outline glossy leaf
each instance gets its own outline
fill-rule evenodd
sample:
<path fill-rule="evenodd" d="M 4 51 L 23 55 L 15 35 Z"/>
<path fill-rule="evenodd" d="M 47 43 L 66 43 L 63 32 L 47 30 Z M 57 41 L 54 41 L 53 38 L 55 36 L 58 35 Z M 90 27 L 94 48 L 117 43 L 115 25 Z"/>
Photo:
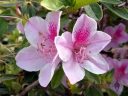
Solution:
<path fill-rule="evenodd" d="M 104 4 L 110 11 L 114 13 L 118 16 L 124 19 L 128 20 L 128 8 L 122 8 L 124 7 L 120 8 L 115 6 L 115 7 L 109 4 L 104 3 Z"/>
<path fill-rule="evenodd" d="M 42 2 L 41 0 L 41 5 L 46 8 L 46 9 L 55 11 L 60 9 L 65 6 L 63 4 L 60 0 L 53 0 L 55 1 L 51 0 L 43 0 Z"/>
<path fill-rule="evenodd" d="M 101 20 L 103 16 L 103 12 L 101 6 L 97 3 L 93 3 L 95 4 L 91 4 L 84 7 L 85 11 L 86 11 L 87 15 L 95 19 L 96 20 Z"/>

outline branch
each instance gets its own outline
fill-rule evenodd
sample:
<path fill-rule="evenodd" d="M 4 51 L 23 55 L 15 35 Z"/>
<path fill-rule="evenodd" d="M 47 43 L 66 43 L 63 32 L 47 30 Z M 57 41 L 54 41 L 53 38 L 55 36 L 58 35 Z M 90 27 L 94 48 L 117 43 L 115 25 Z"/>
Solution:
<path fill-rule="evenodd" d="M 39 84 L 38 80 L 35 81 L 31 84 L 26 87 L 22 92 L 16 95 L 17 96 L 25 96 L 26 93 Z"/>

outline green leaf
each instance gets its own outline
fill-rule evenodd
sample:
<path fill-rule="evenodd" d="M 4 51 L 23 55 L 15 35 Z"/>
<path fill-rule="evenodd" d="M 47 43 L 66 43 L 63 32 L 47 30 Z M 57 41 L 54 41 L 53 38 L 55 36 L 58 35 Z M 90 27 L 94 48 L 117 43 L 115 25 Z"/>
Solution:
<path fill-rule="evenodd" d="M 75 11 L 82 7 L 87 5 L 95 3 L 99 1 L 100 0 L 74 0 L 73 5 L 74 6 L 71 6 L 65 10 L 69 13 L 72 13 L 77 12 Z"/>
<path fill-rule="evenodd" d="M 62 69 L 58 69 L 55 73 L 51 82 L 51 85 L 53 89 L 58 87 L 60 84 L 64 73 Z"/>
<path fill-rule="evenodd" d="M 123 8 L 115 7 L 110 4 L 103 3 L 110 11 L 114 13 L 118 16 L 124 19 L 128 20 L 128 8 Z"/>
<path fill-rule="evenodd" d="M 74 6 L 75 2 L 75 0 L 60 0 L 63 4 L 64 6 L 69 7 Z"/>
<path fill-rule="evenodd" d="M 103 95 L 102 91 L 98 88 L 92 86 L 90 87 L 85 91 L 84 96 L 103 96 Z"/>
<path fill-rule="evenodd" d="M 110 89 L 106 89 L 106 93 L 107 92 L 109 96 L 117 96 L 117 95 L 114 91 Z"/>
<path fill-rule="evenodd" d="M 86 78 L 92 82 L 99 83 L 100 83 L 100 80 L 96 74 L 90 73 L 90 72 L 86 70 L 85 74 L 86 72 L 86 77 L 84 78 Z"/>
<path fill-rule="evenodd" d="M 6 75 L 5 74 L 1 76 L 0 77 L 0 82 L 5 82 L 3 81 L 15 79 L 18 77 L 15 75 L 8 75 L 10 74 Z"/>
<path fill-rule="evenodd" d="M 19 73 L 21 70 L 17 65 L 16 65 L 14 60 L 11 60 L 8 65 L 7 63 L 5 67 L 6 67 L 6 71 L 5 69 L 6 73 L 7 74 L 11 74 L 15 75 Z"/>
<path fill-rule="evenodd" d="M 45 90 L 35 88 L 34 90 L 34 88 L 28 92 L 28 96 L 46 96 L 45 91 Z"/>
<path fill-rule="evenodd" d="M 70 89 L 73 94 L 76 94 L 81 92 L 81 89 L 76 86 L 78 85 L 73 84 L 75 85 L 70 85 Z"/>
<path fill-rule="evenodd" d="M 0 18 L 0 35 L 5 34 L 3 33 L 7 32 L 8 28 L 8 23 L 2 18 Z"/>
<path fill-rule="evenodd" d="M 83 6 L 87 5 L 98 2 L 100 0 L 76 0 L 75 3 L 74 8 L 78 8 L 77 9 Z"/>
<path fill-rule="evenodd" d="M 122 2 L 119 0 L 99 0 L 100 2 L 112 4 L 118 4 Z"/>
<path fill-rule="evenodd" d="M 114 70 L 112 70 L 108 71 L 108 72 L 104 74 L 104 78 L 103 79 L 108 82 L 111 82 L 113 78 L 112 79 L 114 72 Z"/>
<path fill-rule="evenodd" d="M 12 89 L 16 91 L 14 92 L 17 93 L 21 90 L 22 86 L 17 82 L 13 81 L 15 82 L 12 82 Z"/>
<path fill-rule="evenodd" d="M 34 6 L 32 5 L 28 5 L 27 8 L 29 15 L 29 17 L 31 17 L 35 15 L 36 14 L 36 10 Z"/>
<path fill-rule="evenodd" d="M 95 4 L 91 4 L 84 7 L 85 10 L 87 14 L 88 15 L 96 20 L 101 20 L 103 16 L 103 12 L 101 6 L 97 3 L 93 3 Z"/>
<path fill-rule="evenodd" d="M 42 2 L 41 0 L 41 5 L 46 8 L 46 9 L 55 11 L 60 9 L 65 6 L 63 4 L 60 0 L 43 0 Z"/>

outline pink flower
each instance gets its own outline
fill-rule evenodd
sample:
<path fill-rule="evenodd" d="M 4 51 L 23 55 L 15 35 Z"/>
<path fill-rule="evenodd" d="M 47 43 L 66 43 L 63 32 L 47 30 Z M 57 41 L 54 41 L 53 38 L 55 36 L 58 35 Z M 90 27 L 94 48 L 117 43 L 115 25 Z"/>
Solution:
<path fill-rule="evenodd" d="M 120 95 L 123 90 L 123 86 L 128 86 L 128 60 L 127 59 L 123 59 L 120 61 L 119 61 L 115 59 L 111 59 L 110 62 L 111 60 L 111 66 L 113 66 L 114 71 L 114 75 L 112 85 L 111 83 L 110 88 L 114 91 L 119 95 Z"/>
<path fill-rule="evenodd" d="M 17 27 L 18 31 L 19 31 L 23 34 L 25 34 L 24 27 L 21 21 L 17 23 Z"/>
<path fill-rule="evenodd" d="M 51 12 L 49 13 L 48 13 L 45 20 L 40 17 L 34 16 L 36 17 L 31 17 L 26 24 L 24 28 L 25 32 L 25 35 L 27 39 L 31 45 L 28 47 L 24 48 L 17 54 L 16 59 L 16 64 L 21 68 L 27 71 L 39 71 L 40 69 L 39 78 L 39 83 L 44 87 L 46 87 L 49 83 L 51 79 L 53 76 L 55 70 L 57 66 L 60 61 L 59 57 L 58 57 L 56 48 L 54 42 L 54 38 L 59 34 L 60 24 L 60 18 L 61 12 Z"/>
<path fill-rule="evenodd" d="M 110 35 L 111 35 L 112 39 L 112 41 L 107 45 L 109 46 L 105 47 L 105 50 L 109 50 L 111 48 L 115 48 L 119 46 L 119 45 L 128 41 L 128 35 L 125 31 L 125 29 L 126 29 L 124 24 L 120 23 L 120 24 L 114 27 L 110 26 L 106 27 L 104 31 Z"/>
<path fill-rule="evenodd" d="M 82 14 L 78 19 L 75 24 L 73 29 L 73 33 L 72 34 L 69 32 L 65 32 L 61 35 L 63 36 L 57 36 L 55 39 L 55 44 L 57 48 L 59 56 L 63 61 L 63 69 L 71 84 L 74 84 L 79 81 L 83 79 L 83 78 L 86 73 L 84 72 L 84 68 L 89 71 L 96 74 L 101 74 L 105 73 L 108 69 L 108 65 L 106 61 L 104 60 L 100 54 L 99 54 L 104 47 L 110 42 L 111 38 L 110 36 L 103 32 L 99 31 L 97 31 L 97 24 L 95 20 L 91 18 L 86 15 Z"/>

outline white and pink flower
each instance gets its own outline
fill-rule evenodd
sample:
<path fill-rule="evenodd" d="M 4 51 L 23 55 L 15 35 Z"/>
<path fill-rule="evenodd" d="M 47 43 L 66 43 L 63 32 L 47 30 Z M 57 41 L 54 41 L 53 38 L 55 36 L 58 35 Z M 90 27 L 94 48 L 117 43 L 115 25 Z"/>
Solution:
<path fill-rule="evenodd" d="M 21 68 L 27 71 L 40 71 L 39 76 L 39 83 L 44 87 L 46 87 L 49 83 L 53 76 L 55 70 L 60 61 L 59 57 L 58 57 L 56 48 L 54 42 L 54 40 L 55 36 L 59 35 L 60 23 L 60 18 L 61 12 L 49 12 L 47 15 L 45 20 L 40 17 L 36 16 L 30 18 L 24 27 L 25 35 L 30 44 L 30 46 L 22 49 L 17 55 L 16 58 L 16 64 Z"/>
<path fill-rule="evenodd" d="M 106 27 L 104 31 L 109 34 L 112 38 L 112 41 L 106 46 L 104 50 L 106 50 L 106 51 L 110 49 L 111 48 L 117 48 L 119 45 L 128 41 L 128 35 L 125 30 L 126 30 L 126 28 L 124 24 L 122 23 L 120 23 L 120 24 L 114 27 L 110 26 Z"/>
<path fill-rule="evenodd" d="M 110 86 L 110 88 L 114 91 L 119 95 L 120 95 L 123 90 L 123 86 L 128 86 L 128 60 L 127 59 L 123 59 L 120 61 L 116 59 L 111 59 L 113 58 L 109 59 L 110 66 L 114 69 L 114 73 L 113 80 Z"/>
<path fill-rule="evenodd" d="M 109 70 L 109 66 L 107 62 L 105 60 L 100 54 L 101 50 L 111 41 L 111 37 L 107 34 L 103 32 L 99 31 L 97 31 L 97 24 L 95 20 L 91 18 L 84 14 L 82 14 L 77 20 L 74 26 L 72 34 L 69 32 L 65 32 L 60 36 L 55 37 L 55 44 L 58 51 L 59 56 L 63 61 L 62 67 L 71 84 L 74 84 L 79 81 L 83 79 L 86 73 L 85 73 L 84 69 L 85 69 L 95 74 L 102 74 L 108 71 Z"/>

